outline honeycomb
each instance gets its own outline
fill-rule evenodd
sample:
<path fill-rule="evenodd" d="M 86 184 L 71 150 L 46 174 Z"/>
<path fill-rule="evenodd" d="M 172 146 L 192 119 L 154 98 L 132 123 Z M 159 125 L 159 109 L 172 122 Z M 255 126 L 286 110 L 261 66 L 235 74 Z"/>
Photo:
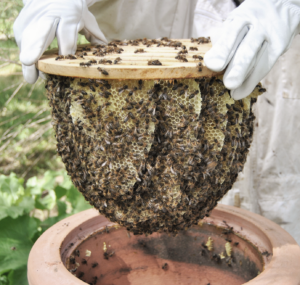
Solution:
<path fill-rule="evenodd" d="M 248 98 L 237 101 L 233 100 L 224 85 L 221 76 L 207 78 L 168 80 L 109 80 L 87 79 L 49 75 L 46 86 L 57 142 L 57 149 L 74 184 L 84 196 L 87 201 L 112 221 L 124 226 L 135 234 L 158 232 L 176 232 L 195 224 L 209 214 L 234 183 L 238 174 L 242 170 L 252 139 L 254 117 L 252 107 L 262 89 L 259 84 Z"/>

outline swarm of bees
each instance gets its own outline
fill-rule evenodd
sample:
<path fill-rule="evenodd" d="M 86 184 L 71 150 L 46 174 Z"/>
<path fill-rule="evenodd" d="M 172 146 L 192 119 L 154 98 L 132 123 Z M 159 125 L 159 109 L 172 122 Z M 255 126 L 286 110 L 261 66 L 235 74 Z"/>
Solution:
<path fill-rule="evenodd" d="M 169 80 L 112 80 L 76 78 L 48 75 L 47 94 L 52 111 L 52 118 L 57 140 L 57 149 L 74 184 L 83 195 L 87 201 L 112 221 L 120 224 L 135 234 L 158 232 L 176 232 L 192 225 L 207 216 L 231 187 L 245 162 L 252 138 L 254 117 L 252 107 L 258 95 L 266 90 L 259 85 L 246 99 L 234 101 L 225 87 L 221 77 Z M 159 60 L 151 60 L 148 64 L 155 65 L 161 64 Z M 99 67 L 98 71 L 107 76 L 107 71 Z M 138 40 L 127 44 L 135 45 L 144 42 Z M 107 47 L 115 48 L 114 43 Z M 200 61 L 197 68 L 203 67 Z"/>

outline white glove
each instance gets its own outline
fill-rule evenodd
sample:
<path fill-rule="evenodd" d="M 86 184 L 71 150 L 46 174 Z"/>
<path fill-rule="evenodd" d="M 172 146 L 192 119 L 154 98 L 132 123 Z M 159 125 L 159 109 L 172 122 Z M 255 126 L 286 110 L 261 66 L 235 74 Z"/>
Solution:
<path fill-rule="evenodd" d="M 299 33 L 300 13 L 300 0 L 247 0 L 231 13 L 215 36 L 220 35 L 217 39 L 212 38 L 213 46 L 207 53 L 204 58 L 205 63 L 208 68 L 217 72 L 224 70 L 227 66 L 224 76 L 224 83 L 227 88 L 231 90 L 231 96 L 236 100 L 242 99 L 251 93 L 259 81 L 266 76 L 280 56 L 287 50 L 295 36 Z"/>
<path fill-rule="evenodd" d="M 56 36 L 58 41 L 59 50 L 59 54 L 66 55 L 75 53 L 77 46 L 77 40 L 79 31 L 85 35 L 87 39 L 93 43 L 101 43 L 108 42 L 99 28 L 95 18 L 88 9 L 86 0 L 24 0 L 24 7 L 15 21 L 13 28 L 15 37 L 17 44 L 20 49 L 20 60 L 22 63 L 23 74 L 25 79 L 28 83 L 34 83 L 38 77 L 38 71 L 35 66 L 35 64 Z"/>

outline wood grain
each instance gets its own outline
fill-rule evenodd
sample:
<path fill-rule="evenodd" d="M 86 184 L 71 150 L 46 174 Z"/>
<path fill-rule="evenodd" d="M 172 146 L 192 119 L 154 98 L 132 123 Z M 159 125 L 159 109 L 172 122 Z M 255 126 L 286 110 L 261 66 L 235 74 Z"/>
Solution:
<path fill-rule="evenodd" d="M 188 39 L 174 41 L 181 41 L 188 51 L 185 55 L 188 62 L 182 62 L 175 58 L 182 49 L 181 47 L 174 48 L 174 47 L 152 45 L 150 48 L 140 42 L 138 46 L 127 45 L 117 46 L 124 50 L 121 54 L 117 53 L 111 53 L 104 56 L 94 56 L 92 52 L 96 45 L 79 45 L 77 51 L 80 52 L 83 48 L 90 47 L 92 51 L 87 52 L 87 54 L 84 58 L 70 59 L 64 59 L 54 60 L 58 55 L 58 48 L 45 52 L 37 64 L 37 68 L 44 73 L 71 77 L 92 78 L 119 79 L 119 80 L 130 79 L 165 79 L 188 78 L 196 78 L 204 76 L 210 77 L 219 73 L 214 72 L 208 69 L 202 60 L 194 60 L 193 55 L 199 55 L 203 57 L 207 51 L 211 48 L 211 43 L 205 43 L 198 44 Z M 98 64 L 99 60 L 104 59 L 114 61 L 118 56 L 123 59 L 117 64 Z M 93 59 L 97 60 L 97 64 L 87 67 L 80 66 L 79 62 L 87 62 Z M 148 65 L 148 61 L 154 60 L 159 60 L 163 65 Z M 107 71 L 109 75 L 104 75 L 97 69 L 99 67 Z M 144 49 L 145 53 L 134 53 L 138 49 Z M 198 62 L 202 63 L 202 71 L 199 71 Z M 190 47 L 195 47 L 199 50 L 194 51 L 190 50 Z"/>

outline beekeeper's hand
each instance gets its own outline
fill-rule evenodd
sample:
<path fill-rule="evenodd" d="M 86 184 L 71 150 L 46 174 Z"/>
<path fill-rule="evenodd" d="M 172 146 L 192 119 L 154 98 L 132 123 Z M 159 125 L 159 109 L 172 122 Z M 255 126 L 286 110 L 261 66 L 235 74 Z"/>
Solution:
<path fill-rule="evenodd" d="M 205 55 L 204 61 L 208 68 L 214 71 L 222 71 L 227 67 L 224 76 L 224 83 L 227 88 L 231 90 L 232 97 L 237 100 L 244 98 L 251 93 L 259 81 L 264 78 L 274 65 L 277 60 L 289 47 L 295 35 L 299 33 L 300 13 L 300 0 L 247 0 L 230 14 L 219 31 L 217 31 L 212 39 L 213 46 L 209 52 Z"/>
<path fill-rule="evenodd" d="M 88 10 L 88 5 L 95 1 L 89 0 L 23 0 L 24 6 L 16 20 L 13 27 L 15 37 L 17 44 L 20 49 L 20 60 L 22 63 L 23 74 L 25 79 L 28 83 L 34 83 L 38 77 L 38 71 L 35 66 L 35 64 L 56 36 L 58 41 L 59 50 L 59 54 L 66 55 L 75 53 L 77 45 L 77 39 L 79 30 L 91 43 L 100 43 L 107 42 L 105 37 L 99 28 L 95 18 L 92 13 Z"/>

